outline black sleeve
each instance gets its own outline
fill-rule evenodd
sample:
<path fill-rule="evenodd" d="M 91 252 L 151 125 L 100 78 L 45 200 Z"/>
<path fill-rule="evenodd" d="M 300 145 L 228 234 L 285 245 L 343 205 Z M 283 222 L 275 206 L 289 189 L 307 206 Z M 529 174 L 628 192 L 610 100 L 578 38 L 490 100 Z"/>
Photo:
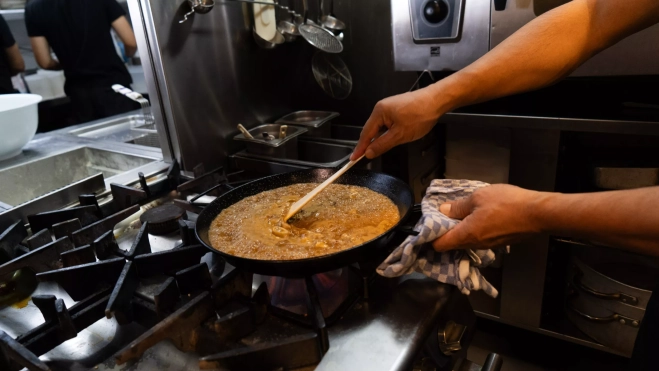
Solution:
<path fill-rule="evenodd" d="M 33 7 L 30 3 L 26 6 L 24 15 L 27 32 L 29 37 L 34 37 L 45 36 L 45 35 L 39 24 L 39 13 Z"/>
<path fill-rule="evenodd" d="M 11 32 L 8 25 L 2 16 L 0 16 L 0 46 L 4 48 L 8 48 L 14 45 L 15 41 Z"/>
<path fill-rule="evenodd" d="M 113 22 L 120 17 L 125 15 L 123 8 L 120 6 L 116 0 L 104 0 L 105 4 L 106 13 L 108 21 L 111 23 Z"/>

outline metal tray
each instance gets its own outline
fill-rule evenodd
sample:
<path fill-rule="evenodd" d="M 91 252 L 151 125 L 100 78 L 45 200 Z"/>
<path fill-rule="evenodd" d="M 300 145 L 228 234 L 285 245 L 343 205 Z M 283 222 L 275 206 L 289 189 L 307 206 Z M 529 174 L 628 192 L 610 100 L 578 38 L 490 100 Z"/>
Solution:
<path fill-rule="evenodd" d="M 331 133 L 331 125 L 329 125 L 331 120 L 339 116 L 339 113 L 335 112 L 306 110 L 291 113 L 277 120 L 276 123 L 290 125 L 302 126 L 308 129 L 306 136 L 323 137 L 330 137 Z"/>
<path fill-rule="evenodd" d="M 248 130 L 255 139 L 250 139 L 241 134 L 235 136 L 234 140 L 245 142 L 247 152 L 258 155 L 269 156 L 276 158 L 281 158 L 296 159 L 298 151 L 298 137 L 307 132 L 307 129 L 297 126 L 289 126 L 286 137 L 282 139 L 277 138 L 282 124 L 264 124 Z M 269 134 L 275 137 L 273 140 L 267 141 L 262 138 L 263 133 Z"/>
<path fill-rule="evenodd" d="M 340 125 L 336 125 L 332 124 L 329 128 L 330 128 L 330 135 L 326 137 L 304 137 L 304 140 L 314 141 L 318 142 L 338 144 L 350 146 L 354 148 L 358 143 L 362 127 L 356 126 Z"/>
<path fill-rule="evenodd" d="M 299 152 L 298 159 L 277 159 L 265 156 L 251 154 L 244 151 L 239 152 L 231 156 L 234 165 L 238 168 L 264 174 L 272 174 L 292 171 L 309 168 L 328 167 L 338 167 L 348 162 L 353 149 L 353 147 L 334 143 L 326 143 L 313 141 L 304 139 L 299 141 Z M 355 167 L 364 168 L 377 171 L 381 169 L 381 165 L 379 159 L 372 161 L 363 160 Z"/>

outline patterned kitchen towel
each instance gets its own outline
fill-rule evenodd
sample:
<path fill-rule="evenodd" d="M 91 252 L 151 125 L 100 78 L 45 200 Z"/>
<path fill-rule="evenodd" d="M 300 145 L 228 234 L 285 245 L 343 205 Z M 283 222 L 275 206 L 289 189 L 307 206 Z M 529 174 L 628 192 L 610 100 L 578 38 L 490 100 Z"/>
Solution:
<path fill-rule="evenodd" d="M 413 229 L 419 232 L 418 236 L 409 236 L 377 269 L 378 274 L 387 277 L 397 277 L 417 271 L 441 282 L 457 286 L 463 294 L 468 294 L 473 290 L 482 290 L 492 297 L 496 297 L 498 292 L 480 273 L 478 267 L 484 267 L 490 265 L 495 259 L 495 253 L 491 250 L 455 250 L 444 252 L 436 252 L 430 243 L 452 229 L 460 220 L 450 218 L 440 212 L 439 207 L 445 202 L 467 197 L 477 189 L 489 185 L 485 182 L 466 180 L 437 179 L 432 181 L 422 201 L 422 217 Z"/>

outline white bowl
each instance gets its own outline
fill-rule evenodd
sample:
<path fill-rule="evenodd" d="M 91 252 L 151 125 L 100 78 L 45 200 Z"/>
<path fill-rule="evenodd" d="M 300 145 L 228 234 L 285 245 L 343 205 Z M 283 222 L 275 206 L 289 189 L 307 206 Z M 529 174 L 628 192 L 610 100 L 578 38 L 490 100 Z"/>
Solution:
<path fill-rule="evenodd" d="M 38 124 L 38 112 L 37 105 L 42 100 L 41 96 L 34 94 L 9 94 L 5 95 L 0 95 L 0 161 L 13 157 L 21 153 L 21 149 L 33 138 L 37 130 Z"/>

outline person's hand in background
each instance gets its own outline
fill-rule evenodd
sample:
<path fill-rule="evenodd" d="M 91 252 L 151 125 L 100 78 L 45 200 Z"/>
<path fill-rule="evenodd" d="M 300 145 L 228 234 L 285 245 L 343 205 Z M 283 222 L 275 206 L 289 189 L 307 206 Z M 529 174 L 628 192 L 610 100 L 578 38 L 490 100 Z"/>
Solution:
<path fill-rule="evenodd" d="M 455 249 L 486 249 L 508 245 L 530 235 L 541 232 L 541 228 L 534 214 L 541 209 L 537 206 L 544 198 L 545 194 L 509 185 L 500 184 L 486 187 L 477 190 L 469 197 L 441 205 L 440 211 L 451 218 L 462 219 L 454 228 L 438 239 L 433 242 L 433 247 L 438 251 L 443 251 Z"/>
<path fill-rule="evenodd" d="M 395 146 L 419 139 L 428 133 L 433 127 L 441 115 L 448 111 L 439 100 L 438 96 L 434 91 L 436 86 L 432 85 L 426 88 L 385 98 L 376 104 L 361 133 L 359 141 L 350 159 L 354 160 L 364 154 L 370 159 L 377 157 Z M 388 131 L 384 134 L 379 136 L 383 129 Z"/>

